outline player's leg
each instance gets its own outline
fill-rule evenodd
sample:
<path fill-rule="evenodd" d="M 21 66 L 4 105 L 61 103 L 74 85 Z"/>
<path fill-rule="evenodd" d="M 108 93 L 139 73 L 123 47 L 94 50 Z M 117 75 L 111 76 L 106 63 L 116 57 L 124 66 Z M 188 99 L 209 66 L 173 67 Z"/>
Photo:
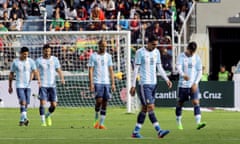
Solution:
<path fill-rule="evenodd" d="M 25 120 L 26 121 L 28 125 L 27 118 L 27 105 L 26 98 L 24 90 L 24 88 L 17 88 L 17 94 L 20 106 L 20 117 L 19 126 L 23 126 L 25 124 Z"/>
<path fill-rule="evenodd" d="M 144 97 L 144 89 L 143 85 L 139 85 L 137 90 L 138 96 L 140 100 L 142 107 L 140 112 L 138 113 L 137 120 L 136 124 L 132 133 L 132 137 L 135 138 L 142 138 L 141 134 L 140 136 L 140 131 L 145 120 L 147 111 L 147 103 Z"/>
<path fill-rule="evenodd" d="M 100 113 L 99 115 L 101 109 L 103 98 L 104 90 L 104 86 L 101 84 L 96 84 L 94 85 L 95 93 L 95 112 L 94 121 L 94 125 L 93 123 L 94 128 L 99 128 L 99 117 Z"/>
<path fill-rule="evenodd" d="M 155 85 L 145 85 L 144 87 L 144 91 L 145 99 L 147 103 L 147 110 L 149 118 L 155 130 L 156 130 L 159 137 L 160 138 L 162 138 L 169 133 L 169 130 L 165 130 L 161 129 L 160 125 L 155 114 L 154 109 L 155 108 L 154 104 L 155 98 L 154 98 L 157 86 Z"/>
<path fill-rule="evenodd" d="M 187 88 L 178 88 L 178 100 L 176 106 L 175 112 L 177 125 L 179 127 L 177 128 L 181 130 L 183 129 L 182 120 L 182 108 L 184 103 L 188 98 L 188 93 L 189 89 Z"/>
<path fill-rule="evenodd" d="M 99 129 L 106 129 L 105 125 L 104 127 L 104 122 L 106 117 L 107 103 L 107 99 L 102 99 L 101 109 L 100 112 L 100 116 Z"/>
<path fill-rule="evenodd" d="M 192 103 L 194 108 L 194 112 L 195 120 L 197 124 L 197 128 L 198 130 L 206 126 L 206 123 L 205 122 L 201 122 L 201 114 L 200 105 L 199 94 L 199 90 L 198 90 L 194 93 L 192 93 L 191 98 Z"/>
<path fill-rule="evenodd" d="M 95 99 L 95 109 L 94 124 L 94 128 L 98 128 L 99 126 L 99 117 L 100 113 L 99 115 L 100 112 L 102 100 L 103 100 L 102 97 L 99 97 Z"/>
<path fill-rule="evenodd" d="M 43 87 L 39 88 L 39 99 L 40 103 L 39 107 L 39 111 L 41 122 L 41 126 L 47 126 L 45 118 L 45 106 L 47 98 L 47 89 Z"/>
<path fill-rule="evenodd" d="M 106 119 L 107 107 L 107 103 L 108 101 L 111 97 L 111 89 L 110 85 L 105 85 L 104 88 L 103 98 L 102 100 L 100 114 L 100 122 L 99 129 L 106 129 L 104 125 L 105 117 Z"/>
<path fill-rule="evenodd" d="M 26 102 L 25 108 L 26 110 L 26 114 L 24 124 L 26 126 L 28 126 L 29 122 L 27 114 L 27 110 L 28 106 L 30 103 L 31 89 L 29 88 L 27 88 L 23 91 L 25 92 Z"/>
<path fill-rule="evenodd" d="M 57 101 L 56 88 L 52 87 L 48 88 L 47 87 L 48 99 L 49 103 L 50 101 L 50 108 L 49 106 L 48 111 L 46 115 L 46 121 L 48 126 L 51 126 L 52 125 L 52 121 L 51 116 L 54 112 L 56 108 L 57 104 Z"/>
<path fill-rule="evenodd" d="M 140 135 L 140 131 L 142 127 L 142 126 L 144 123 L 146 116 L 147 110 L 147 106 L 142 104 L 142 106 L 141 110 L 138 114 L 137 118 L 137 122 L 132 133 L 132 137 L 135 138 L 142 138 L 141 133 Z"/>

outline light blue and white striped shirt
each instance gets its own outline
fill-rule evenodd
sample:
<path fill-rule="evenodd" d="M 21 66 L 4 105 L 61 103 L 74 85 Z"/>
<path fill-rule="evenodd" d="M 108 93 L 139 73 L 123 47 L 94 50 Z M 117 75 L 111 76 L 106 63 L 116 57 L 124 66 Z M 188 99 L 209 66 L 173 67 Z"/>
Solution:
<path fill-rule="evenodd" d="M 112 56 L 108 53 L 106 52 L 102 55 L 100 55 L 96 52 L 94 52 L 90 57 L 88 65 L 90 67 L 94 67 L 93 78 L 94 83 L 101 84 L 110 84 L 110 78 L 109 67 L 113 65 L 112 60 Z"/>
<path fill-rule="evenodd" d="M 154 49 L 153 51 L 149 51 L 145 48 L 141 48 L 137 50 L 135 60 L 135 64 L 140 66 L 139 75 L 140 73 L 140 80 L 139 84 L 156 84 L 157 82 L 157 75 L 156 71 L 157 69 L 157 65 L 161 65 L 161 63 L 160 54 L 158 49 Z M 163 79 L 167 79 L 165 74 L 165 78 Z"/>
<path fill-rule="evenodd" d="M 30 59 L 32 58 L 27 58 L 27 59 L 23 61 L 18 58 L 16 60 L 15 58 L 11 66 L 10 71 L 11 72 L 17 73 L 16 74 L 16 88 L 30 88 L 30 76 L 32 71 L 35 70 L 36 70 L 36 66 L 34 60 Z"/>
<path fill-rule="evenodd" d="M 56 70 L 60 68 L 60 64 L 58 58 L 54 56 L 52 56 L 48 59 L 44 59 L 43 57 L 39 57 L 36 61 L 36 65 L 39 71 L 40 75 L 41 83 L 42 87 L 56 87 Z"/>
<path fill-rule="evenodd" d="M 200 57 L 196 54 L 190 57 L 186 56 L 186 55 L 184 52 L 180 54 L 177 59 L 177 68 L 180 75 L 178 85 L 178 87 L 187 88 L 191 88 L 194 83 L 197 84 L 198 84 L 201 78 L 202 74 L 202 65 Z M 189 80 L 188 81 L 184 80 L 183 75 L 187 75 L 189 78 Z"/>

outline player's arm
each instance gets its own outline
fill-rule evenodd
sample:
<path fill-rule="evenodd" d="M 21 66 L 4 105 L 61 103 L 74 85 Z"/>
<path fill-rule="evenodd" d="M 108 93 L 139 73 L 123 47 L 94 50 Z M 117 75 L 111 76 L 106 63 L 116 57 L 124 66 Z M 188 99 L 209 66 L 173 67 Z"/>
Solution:
<path fill-rule="evenodd" d="M 89 67 L 89 87 L 91 92 L 94 92 L 94 86 L 93 79 L 93 75 L 94 67 Z"/>
<path fill-rule="evenodd" d="M 56 70 L 60 78 L 62 84 L 65 84 L 65 81 L 63 73 L 61 69 L 62 68 L 57 68 L 57 70 Z"/>
<path fill-rule="evenodd" d="M 112 66 L 109 66 L 109 70 L 111 81 L 111 83 L 112 91 L 115 91 L 115 83 L 114 74 Z"/>
<path fill-rule="evenodd" d="M 12 72 L 10 72 L 9 75 L 9 87 L 8 92 L 11 94 L 13 92 L 12 85 L 12 81 L 14 77 L 14 73 Z"/>
<path fill-rule="evenodd" d="M 33 70 L 32 74 L 31 72 L 31 76 L 30 80 L 31 80 L 35 77 L 37 79 L 39 87 L 40 85 L 41 87 L 41 81 L 39 72 L 36 68 L 36 70 Z"/>
<path fill-rule="evenodd" d="M 196 68 L 196 73 L 197 73 L 194 79 L 193 85 L 191 89 L 192 89 L 192 92 L 196 92 L 198 87 L 198 83 L 200 82 L 202 75 L 202 64 L 200 58 L 197 59 Z"/>
<path fill-rule="evenodd" d="M 178 72 L 180 76 L 184 78 L 184 80 L 187 80 L 185 81 L 189 80 L 189 78 L 183 71 L 182 63 L 181 60 L 182 62 L 181 56 L 178 56 L 176 66 Z"/>
<path fill-rule="evenodd" d="M 162 66 L 161 63 L 158 63 L 157 66 L 158 71 L 162 77 L 166 82 L 169 88 L 173 87 L 172 86 L 172 83 L 167 76 L 167 75 Z"/>
<path fill-rule="evenodd" d="M 134 96 L 135 94 L 136 80 L 137 78 L 140 65 L 136 64 L 135 63 L 134 69 L 132 81 L 130 92 L 131 96 Z"/>

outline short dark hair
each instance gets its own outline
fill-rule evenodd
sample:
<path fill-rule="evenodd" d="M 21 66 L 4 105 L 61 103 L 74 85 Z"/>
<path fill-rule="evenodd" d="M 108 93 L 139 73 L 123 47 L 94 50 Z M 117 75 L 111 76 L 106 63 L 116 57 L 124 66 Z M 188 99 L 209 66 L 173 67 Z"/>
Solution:
<path fill-rule="evenodd" d="M 100 41 L 99 39 L 98 45 L 100 45 L 107 40 L 102 39 Z"/>
<path fill-rule="evenodd" d="M 158 37 L 157 36 L 153 34 L 154 35 L 149 36 L 148 39 L 149 44 L 150 43 L 154 41 L 158 41 Z"/>
<path fill-rule="evenodd" d="M 197 43 L 195 42 L 190 42 L 187 47 L 187 49 L 192 51 L 195 52 L 197 48 Z"/>
<path fill-rule="evenodd" d="M 43 47 L 43 50 L 50 48 L 51 48 L 49 44 L 45 44 Z"/>
<path fill-rule="evenodd" d="M 23 47 L 20 49 L 20 53 L 29 52 L 29 49 L 27 47 Z"/>

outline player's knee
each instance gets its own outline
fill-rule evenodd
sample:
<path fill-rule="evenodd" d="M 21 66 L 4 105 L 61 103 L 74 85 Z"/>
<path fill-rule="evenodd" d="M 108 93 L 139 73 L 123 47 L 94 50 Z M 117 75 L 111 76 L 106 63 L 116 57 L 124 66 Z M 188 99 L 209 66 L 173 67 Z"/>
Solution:
<path fill-rule="evenodd" d="M 142 107 L 141 111 L 146 113 L 147 111 L 147 106 L 142 106 Z"/>
<path fill-rule="evenodd" d="M 199 100 L 193 100 L 192 102 L 193 106 L 197 106 L 200 105 L 199 102 Z"/>
<path fill-rule="evenodd" d="M 154 105 L 152 104 L 147 106 L 147 111 L 150 112 L 148 111 L 153 111 L 154 109 Z"/>
<path fill-rule="evenodd" d="M 177 104 L 177 107 L 182 107 L 184 103 L 179 101 Z"/>

